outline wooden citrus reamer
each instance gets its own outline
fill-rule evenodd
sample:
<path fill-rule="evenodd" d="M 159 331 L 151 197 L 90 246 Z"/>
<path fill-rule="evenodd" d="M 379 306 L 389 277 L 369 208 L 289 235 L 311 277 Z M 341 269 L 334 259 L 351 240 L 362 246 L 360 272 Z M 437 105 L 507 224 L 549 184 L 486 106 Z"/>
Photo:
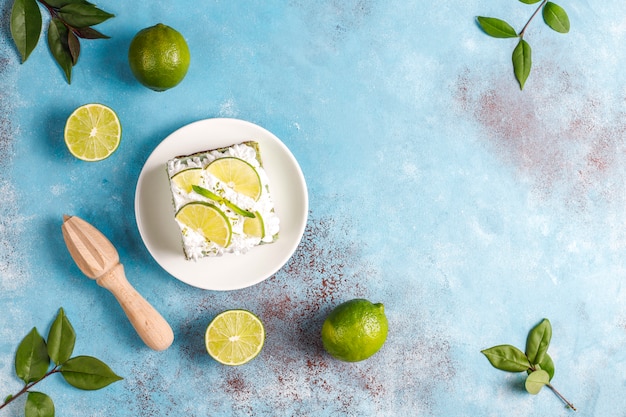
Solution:
<path fill-rule="evenodd" d="M 64 215 L 62 229 L 64 239 L 72 257 L 81 271 L 90 278 L 95 280 L 98 285 L 109 290 L 116 298 L 136 331 L 145 344 L 151 348 L 158 351 L 165 350 L 172 344 L 174 337 L 172 329 L 165 319 L 137 292 L 127 280 L 117 251 L 110 241 L 98 230 L 92 225 L 78 217 Z"/>

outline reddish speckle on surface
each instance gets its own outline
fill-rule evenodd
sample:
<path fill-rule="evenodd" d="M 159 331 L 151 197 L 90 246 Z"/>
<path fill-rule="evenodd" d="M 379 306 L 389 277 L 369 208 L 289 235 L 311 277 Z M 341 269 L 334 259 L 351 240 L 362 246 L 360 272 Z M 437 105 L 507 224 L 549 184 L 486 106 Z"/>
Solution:
<path fill-rule="evenodd" d="M 362 250 L 364 243 L 351 241 L 349 231 L 352 226 L 349 219 L 335 218 L 316 218 L 312 212 L 300 246 L 283 270 L 266 282 L 247 291 L 234 294 L 241 303 L 251 299 L 259 300 L 259 314 L 265 325 L 268 336 L 264 349 L 256 360 L 263 363 L 262 368 L 268 370 L 268 379 L 276 384 L 279 397 L 274 407 L 284 413 L 296 411 L 298 402 L 312 401 L 327 411 L 332 410 L 339 415 L 358 415 L 359 404 L 367 397 L 371 410 L 385 411 L 388 399 L 398 394 L 393 391 L 419 385 L 420 391 L 408 401 L 419 404 L 420 409 L 430 409 L 434 404 L 434 388 L 441 382 L 449 381 L 455 374 L 448 342 L 439 334 L 430 334 L 430 329 L 411 329 L 419 335 L 414 345 L 404 347 L 402 352 L 392 351 L 393 347 L 385 345 L 380 352 L 367 360 L 356 364 L 339 361 L 328 355 L 323 349 L 320 333 L 325 316 L 337 305 L 352 298 L 369 298 L 366 289 L 361 283 L 372 279 L 377 272 L 363 257 Z M 228 388 L 236 397 L 249 392 L 254 382 L 243 374 L 229 376 Z M 398 325 L 408 329 L 414 327 L 413 321 L 407 316 L 408 323 Z M 406 369 L 405 373 L 390 372 L 391 369 Z"/>
<path fill-rule="evenodd" d="M 368 276 L 375 272 L 362 260 L 358 250 L 360 242 L 351 242 L 346 236 L 345 229 L 351 226 L 347 223 L 343 224 L 337 220 L 327 219 L 312 219 L 307 226 L 299 247 L 283 269 L 257 288 L 235 294 L 234 297 L 242 302 L 252 297 L 259 300 L 260 306 L 258 313 L 263 320 L 269 332 L 297 324 L 297 332 L 302 340 L 308 344 L 312 343 L 319 338 L 317 333 L 321 327 L 321 321 L 327 312 L 338 303 L 352 298 L 363 297 L 365 292 L 360 283 Z M 258 291 L 263 292 L 257 296 L 249 294 Z M 322 347 L 316 343 L 316 348 Z"/>
<path fill-rule="evenodd" d="M 402 322 L 390 322 L 390 336 L 381 351 L 365 361 L 354 363 L 343 362 L 333 358 L 323 350 L 320 331 L 325 317 L 336 305 L 353 298 L 368 298 L 367 288 L 361 283 L 370 281 L 379 273 L 364 257 L 364 243 L 351 240 L 351 219 L 316 217 L 311 213 L 301 244 L 287 264 L 274 276 L 255 286 L 227 293 L 199 292 L 195 308 L 190 309 L 178 333 L 178 345 L 184 358 L 180 374 L 172 379 L 185 378 L 191 382 L 205 384 L 206 400 L 201 406 L 211 411 L 228 409 L 239 415 L 316 415 L 310 410 L 322 410 L 328 415 L 358 416 L 362 413 L 383 413 L 389 408 L 388 400 L 409 391 L 415 393 L 405 400 L 420 410 L 430 410 L 435 406 L 436 388 L 451 381 L 455 373 L 448 344 L 443 335 L 430 326 L 423 327 L 425 311 L 401 315 Z M 225 308 L 246 308 L 258 315 L 264 323 L 267 334 L 264 349 L 251 363 L 238 367 L 223 366 L 209 358 L 204 346 L 204 330 L 213 316 Z M 146 382 L 155 391 L 147 393 L 141 385 L 133 387 L 133 395 L 145 405 L 139 415 L 167 415 L 168 410 L 152 410 L 150 404 L 153 395 L 167 396 L 167 387 L 164 381 L 152 379 Z M 393 328 L 408 331 L 416 335 L 414 342 L 399 348 L 398 341 L 405 338 Z M 150 379 L 149 369 L 139 369 L 135 371 L 140 378 Z M 263 395 L 267 392 L 273 393 L 269 398 Z"/>
<path fill-rule="evenodd" d="M 242 376 L 239 372 L 233 372 L 227 376 L 225 382 L 223 386 L 224 391 L 230 394 L 234 394 L 236 396 L 240 396 L 246 394 L 248 389 L 247 385 Z"/>
<path fill-rule="evenodd" d="M 467 113 L 482 126 L 485 145 L 505 163 L 513 167 L 516 173 L 522 180 L 531 183 L 536 194 L 544 198 L 557 195 L 571 205 L 584 209 L 589 198 L 600 196 L 608 201 L 623 191 L 623 185 L 613 183 L 610 178 L 617 171 L 621 171 L 626 158 L 625 145 L 626 120 L 622 110 L 607 111 L 601 99 L 593 96 L 591 91 L 582 102 L 580 92 L 574 93 L 574 82 L 567 72 L 556 74 L 544 74 L 543 68 L 537 68 L 532 75 L 535 88 L 519 91 L 510 79 L 496 79 L 490 87 L 481 90 L 475 89 L 475 75 L 467 71 L 460 75 L 455 86 L 456 100 L 463 112 Z"/>

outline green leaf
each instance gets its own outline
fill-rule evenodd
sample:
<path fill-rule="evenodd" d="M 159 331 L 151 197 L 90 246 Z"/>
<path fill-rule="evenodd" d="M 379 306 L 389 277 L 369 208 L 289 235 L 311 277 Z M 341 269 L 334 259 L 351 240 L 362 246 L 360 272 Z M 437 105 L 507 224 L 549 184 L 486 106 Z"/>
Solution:
<path fill-rule="evenodd" d="M 78 38 L 72 31 L 68 31 L 68 45 L 70 52 L 70 53 L 72 60 L 72 65 L 76 65 L 80 52 L 80 43 Z"/>
<path fill-rule="evenodd" d="M 87 39 L 109 39 L 110 37 L 90 27 L 87 27 L 83 28 L 75 28 L 76 33 L 80 38 Z"/>
<path fill-rule="evenodd" d="M 549 377 L 548 373 L 544 370 L 536 370 L 530 374 L 527 378 L 525 382 L 525 387 L 527 392 L 534 395 L 538 393 L 541 389 L 545 385 L 549 383 Z"/>
<path fill-rule="evenodd" d="M 519 349 L 510 345 L 499 345 L 481 351 L 487 358 L 493 367 L 508 372 L 522 372 L 527 370 L 531 366 L 525 354 Z"/>
<path fill-rule="evenodd" d="M 60 308 L 56 317 L 50 328 L 47 341 L 47 347 L 48 353 L 53 362 L 57 365 L 64 363 L 70 358 L 74 348 L 76 336 L 73 328 L 66 316 L 63 309 Z"/>
<path fill-rule="evenodd" d="M 531 364 L 540 364 L 543 360 L 545 353 L 546 353 L 550 343 L 552 335 L 552 330 L 551 325 L 548 319 L 544 319 L 528 333 L 526 344 L 526 355 Z"/>
<path fill-rule="evenodd" d="M 108 365 L 96 358 L 89 356 L 77 356 L 64 363 L 60 369 L 63 376 L 70 385 L 83 390 L 97 390 L 105 387 L 112 383 L 123 379 L 112 371 Z"/>
<path fill-rule="evenodd" d="M 541 362 L 538 365 L 549 374 L 549 381 L 550 379 L 551 381 L 554 376 L 555 372 L 555 367 L 554 363 L 552 359 L 548 354 L 549 353 L 545 353 L 543 358 Z"/>
<path fill-rule="evenodd" d="M 4 400 L 4 404 L 5 404 L 10 401 L 13 397 L 13 395 L 11 394 L 7 396 Z"/>
<path fill-rule="evenodd" d="M 56 61 L 64 72 L 68 84 L 71 84 L 72 62 L 72 57 L 68 43 L 68 28 L 57 18 L 52 18 L 48 28 L 48 45 L 51 52 Z"/>
<path fill-rule="evenodd" d="M 38 42 L 42 28 L 42 18 L 40 10 L 35 0 L 15 0 L 12 7 L 10 22 L 10 30 L 13 39 L 24 63 L 36 46 Z"/>
<path fill-rule="evenodd" d="M 28 393 L 28 394 L 25 406 L 25 417 L 54 417 L 55 413 L 54 403 L 51 398 L 47 395 L 43 393 L 39 392 L 32 391 Z"/>
<path fill-rule="evenodd" d="M 521 2 L 527 4 L 534 4 L 539 2 L 543 0 L 518 0 Z"/>
<path fill-rule="evenodd" d="M 556 31 L 560 33 L 568 33 L 570 29 L 570 22 L 567 14 L 563 8 L 552 2 L 547 2 L 542 11 L 542 13 L 545 23 L 551 28 Z"/>
<path fill-rule="evenodd" d="M 478 23 L 485 33 L 493 37 L 500 38 L 511 38 L 518 37 L 517 33 L 513 27 L 505 21 L 497 18 L 479 16 L 477 19 Z"/>
<path fill-rule="evenodd" d="M 18 345 L 15 358 L 15 370 L 18 377 L 26 383 L 34 382 L 42 378 L 46 373 L 50 365 L 50 360 L 47 351 L 45 341 L 38 332 L 36 328 L 33 328 Z"/>
<path fill-rule="evenodd" d="M 91 4 L 77 3 L 64 5 L 59 11 L 59 17 L 71 26 L 78 28 L 82 28 L 99 24 L 110 18 L 114 17 L 114 15 L 104 11 Z"/>
<path fill-rule="evenodd" d="M 515 48 L 513 52 L 512 58 L 515 76 L 519 83 L 521 91 L 523 89 L 524 85 L 530 73 L 532 63 L 531 54 L 531 49 L 529 44 L 525 40 L 521 39 Z"/>

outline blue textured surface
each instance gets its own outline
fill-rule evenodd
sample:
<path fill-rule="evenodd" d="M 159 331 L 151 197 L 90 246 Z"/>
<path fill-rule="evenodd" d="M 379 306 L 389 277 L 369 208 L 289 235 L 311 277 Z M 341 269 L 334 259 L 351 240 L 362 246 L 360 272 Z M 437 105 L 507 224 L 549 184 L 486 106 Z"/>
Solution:
<path fill-rule="evenodd" d="M 77 331 L 76 353 L 98 356 L 126 379 L 97 392 L 82 392 L 53 376 L 36 387 L 54 398 L 59 416 L 504 416 L 573 416 L 548 389 L 533 397 L 523 390 L 523 377 L 494 370 L 479 351 L 502 342 L 524 347 L 527 331 L 545 316 L 551 320 L 554 332 L 550 352 L 556 364 L 555 386 L 578 407 L 580 416 L 623 416 L 626 405 L 626 169 L 626 72 L 626 4 L 623 0 L 562 2 L 573 24 L 567 36 L 550 31 L 538 17 L 525 37 L 533 48 L 534 67 L 522 93 L 512 75 L 510 56 L 515 41 L 489 38 L 476 27 L 475 15 L 500 16 L 520 28 L 535 7 L 509 0 L 429 2 L 383 1 L 377 0 L 152 2 L 98 2 L 117 17 L 97 26 L 112 39 L 85 42 L 71 87 L 65 83 L 43 40 L 23 66 L 9 36 L 10 0 L 1 0 L 0 37 L 0 279 L 0 398 L 22 388 L 13 368 L 15 347 L 34 325 L 44 334 L 61 305 Z M 144 248 L 135 224 L 133 202 L 137 176 L 152 149 L 168 134 L 189 122 L 212 117 L 236 117 L 261 125 L 281 138 L 301 164 L 310 192 L 310 218 L 302 243 L 292 260 L 274 276 L 257 286 L 233 292 L 209 292 L 184 285 L 161 270 Z M 166 352 L 153 352 L 142 344 L 112 296 L 80 273 L 66 251 L 60 231 L 63 213 L 76 214 L 100 228 L 118 248 L 130 282 L 170 321 L 177 339 Z M 383 350 L 367 361 L 349 365 L 324 354 L 318 335 L 324 317 L 337 303 L 359 296 L 385 304 L 391 331 Z M 134 33 L 160 21 L 180 30 L 188 41 L 193 61 L 183 83 L 163 94 L 146 90 L 132 78 L 125 55 Z M 227 368 L 212 361 L 204 351 L 203 330 L 214 315 L 227 308 L 246 308 L 260 315 L 269 333 L 262 355 L 243 367 Z M 91 164 L 76 160 L 66 151 L 62 135 L 65 120 L 74 108 L 92 101 L 114 107 L 123 125 L 123 142 L 111 159 Z M 22 400 L 0 411 L 3 417 L 22 415 Z"/>

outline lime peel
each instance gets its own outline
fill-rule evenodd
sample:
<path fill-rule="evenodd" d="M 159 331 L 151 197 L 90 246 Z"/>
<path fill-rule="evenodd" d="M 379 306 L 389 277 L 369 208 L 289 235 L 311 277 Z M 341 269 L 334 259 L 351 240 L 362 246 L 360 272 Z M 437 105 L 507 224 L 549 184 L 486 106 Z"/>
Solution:
<path fill-rule="evenodd" d="M 128 53 L 128 59 L 131 71 L 135 77 L 142 85 L 155 91 L 165 91 L 179 84 L 186 76 L 190 62 L 190 53 L 188 45 L 184 37 L 176 30 L 166 25 L 160 23 L 153 26 L 140 30 L 131 41 Z"/>
<path fill-rule="evenodd" d="M 349 362 L 363 361 L 373 355 L 381 349 L 386 340 L 388 331 L 388 322 L 384 312 L 384 306 L 380 303 L 374 304 L 364 299 L 353 299 L 340 304 L 332 310 L 323 323 L 321 334 L 324 349 L 332 356 L 337 359 Z"/>

